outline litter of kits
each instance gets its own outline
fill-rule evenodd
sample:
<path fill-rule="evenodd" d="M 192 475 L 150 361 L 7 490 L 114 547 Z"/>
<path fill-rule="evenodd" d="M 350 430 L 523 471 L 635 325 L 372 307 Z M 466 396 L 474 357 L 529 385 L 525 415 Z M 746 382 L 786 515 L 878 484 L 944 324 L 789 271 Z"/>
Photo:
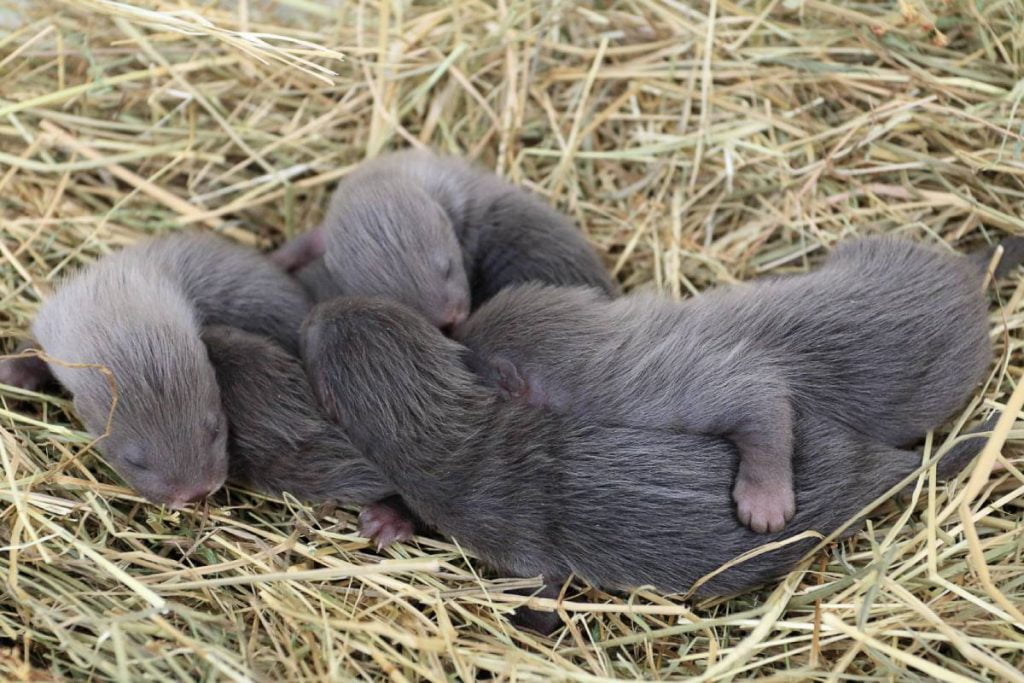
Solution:
<path fill-rule="evenodd" d="M 410 539 L 415 531 L 446 534 L 504 576 L 541 577 L 549 596 L 573 576 L 611 591 L 653 586 L 660 591 L 707 596 L 747 591 L 786 574 L 822 538 L 851 532 L 862 520 L 861 511 L 881 496 L 912 490 L 926 436 L 960 411 L 993 364 L 985 289 L 988 279 L 1009 276 L 1024 258 L 1024 237 L 965 252 L 885 235 L 842 241 L 810 272 L 715 288 L 681 302 L 651 292 L 621 293 L 595 251 L 568 218 L 530 193 L 460 159 L 404 150 L 367 162 L 339 184 L 321 223 L 268 255 L 208 232 L 179 232 L 140 241 L 66 277 L 40 308 L 22 353 L 0 365 L 0 382 L 31 390 L 58 383 L 72 396 L 76 413 L 108 463 L 146 500 L 175 508 L 199 503 L 229 482 L 276 495 L 289 494 L 308 501 L 363 505 L 362 531 L 380 546 Z M 961 473 L 984 444 L 993 421 L 927 460 L 940 482 Z M 543 631 L 558 627 L 557 617 L 522 610 L 514 618 L 524 626 Z"/>

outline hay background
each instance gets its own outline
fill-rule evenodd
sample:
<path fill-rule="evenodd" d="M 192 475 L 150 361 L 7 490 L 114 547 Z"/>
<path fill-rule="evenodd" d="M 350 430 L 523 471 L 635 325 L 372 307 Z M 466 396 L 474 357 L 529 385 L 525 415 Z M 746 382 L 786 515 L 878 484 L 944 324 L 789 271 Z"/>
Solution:
<path fill-rule="evenodd" d="M 97 0 L 0 2 L 0 329 L 12 349 L 55 275 L 150 233 L 183 227 L 220 230 L 264 248 L 314 223 L 334 182 L 363 157 L 421 141 L 471 157 L 550 198 L 583 226 L 627 289 L 650 284 L 674 295 L 818 261 L 833 242 L 848 235 L 897 231 L 965 247 L 1024 232 L 1024 29 L 1020 0 L 867 2 L 811 0 L 624 1 L 582 4 L 511 0 L 440 3 L 142 0 L 126 4 Z M 89 450 L 64 398 L 0 390 L 0 677 L 11 679 L 296 680 L 370 678 L 405 680 L 664 678 L 769 675 L 778 679 L 1018 679 L 1024 663 L 1024 635 L 1015 608 L 1024 604 L 1021 430 L 1009 433 L 1010 467 L 966 492 L 963 479 L 930 495 L 926 485 L 914 510 L 887 503 L 868 530 L 815 556 L 784 583 L 739 598 L 699 604 L 642 591 L 630 597 L 571 589 L 561 610 L 570 625 L 552 641 L 516 631 L 500 615 L 519 600 L 447 542 L 425 539 L 376 554 L 354 532 L 352 509 L 318 510 L 230 490 L 201 513 L 170 513 L 139 501 Z M 962 417 L 968 421 L 1005 404 L 1020 378 L 1024 284 L 1019 277 L 993 293 L 992 330 L 999 354 L 991 380 Z M 977 524 L 961 524 L 967 504 Z"/>

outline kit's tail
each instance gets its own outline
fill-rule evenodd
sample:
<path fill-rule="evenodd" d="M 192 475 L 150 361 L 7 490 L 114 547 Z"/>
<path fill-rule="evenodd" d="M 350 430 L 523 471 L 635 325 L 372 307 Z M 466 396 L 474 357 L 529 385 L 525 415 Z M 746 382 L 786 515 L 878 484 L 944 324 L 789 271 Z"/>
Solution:
<path fill-rule="evenodd" d="M 995 278 L 1007 277 L 1017 266 L 1024 264 L 1024 236 L 1007 236 L 1000 243 L 1003 249 L 1003 253 L 993 274 Z M 997 247 L 988 247 L 973 252 L 969 256 L 983 271 L 987 269 Z"/>
<path fill-rule="evenodd" d="M 982 424 L 963 435 L 940 459 L 936 469 L 937 481 L 945 481 L 956 476 L 968 466 L 984 447 L 1000 416 L 996 413 Z M 904 495 L 911 493 L 915 484 L 911 484 L 903 491 Z"/>

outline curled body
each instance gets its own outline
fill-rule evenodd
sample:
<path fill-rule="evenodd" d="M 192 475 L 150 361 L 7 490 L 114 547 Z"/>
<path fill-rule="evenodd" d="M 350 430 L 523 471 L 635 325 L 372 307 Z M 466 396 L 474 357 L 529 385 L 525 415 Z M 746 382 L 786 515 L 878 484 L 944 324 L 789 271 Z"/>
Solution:
<path fill-rule="evenodd" d="M 287 348 L 297 349 L 297 331 L 311 303 L 296 282 L 255 251 L 210 234 L 184 233 L 144 241 L 104 258 L 65 279 L 41 307 L 32 326 L 33 337 L 52 361 L 49 365 L 23 359 L 7 360 L 0 369 L 0 377 L 28 387 L 49 372 L 72 394 L 76 411 L 91 435 L 103 437 L 98 445 L 106 460 L 142 495 L 154 502 L 178 506 L 194 501 L 221 487 L 227 475 L 227 429 L 216 378 L 200 334 L 203 325 L 232 324 L 272 337 Z"/>
<path fill-rule="evenodd" d="M 189 232 L 169 235 L 143 241 L 121 252 L 122 257 L 133 260 L 165 275 L 168 281 L 177 285 L 194 310 L 201 325 L 229 325 L 271 338 L 290 352 L 298 354 L 299 329 L 312 304 L 302 287 L 260 252 L 211 233 Z"/>
<path fill-rule="evenodd" d="M 961 409 L 991 361 L 981 260 L 938 250 L 898 238 L 880 237 L 842 243 L 820 269 L 806 274 L 772 278 L 712 290 L 681 304 L 649 293 L 609 300 L 587 289 L 529 284 L 500 292 L 455 331 L 455 338 L 472 349 L 475 369 L 510 396 L 603 423 L 652 428 L 674 428 L 731 439 L 741 454 L 734 494 L 740 519 L 760 531 L 779 530 L 795 510 L 790 459 L 794 448 L 794 413 L 815 411 L 857 433 L 892 446 L 910 445 Z"/>
<path fill-rule="evenodd" d="M 271 339 L 228 326 L 210 326 L 201 331 L 215 372 L 228 425 L 229 480 L 244 486 L 275 495 L 287 492 L 303 501 L 366 505 L 393 495 L 395 490 L 362 455 L 342 429 L 322 417 L 300 361 Z"/>
<path fill-rule="evenodd" d="M 630 588 L 648 584 L 670 592 L 689 590 L 699 578 L 750 549 L 810 529 L 829 534 L 919 466 L 922 456 L 868 439 L 825 417 L 795 414 L 796 514 L 786 532 L 761 535 L 740 524 L 732 513 L 730 490 L 740 461 L 736 447 L 726 439 L 671 430 L 606 425 L 580 416 L 503 400 L 465 367 L 466 349 L 402 306 L 385 300 L 337 300 L 317 306 L 304 327 L 303 352 L 312 386 L 329 418 L 337 422 L 425 522 L 460 542 L 493 566 L 519 576 L 540 575 L 556 583 L 572 573 L 605 588 Z M 811 539 L 760 555 L 719 574 L 699 587 L 700 596 L 746 590 L 786 572 L 815 543 Z M 963 468 L 976 450 L 964 448 L 946 455 L 938 467 L 943 478 Z"/>
<path fill-rule="evenodd" d="M 404 150 L 364 163 L 343 180 L 332 197 L 322 225 L 284 245 L 272 257 L 287 270 L 301 272 L 303 282 L 315 296 L 323 298 L 339 292 L 357 296 L 385 296 L 409 305 L 441 328 L 460 323 L 472 309 L 506 286 L 531 281 L 595 287 L 611 296 L 616 290 L 594 249 L 567 218 L 536 197 L 463 160 L 415 150 Z M 333 281 L 334 287 L 324 286 L 325 272 Z"/>

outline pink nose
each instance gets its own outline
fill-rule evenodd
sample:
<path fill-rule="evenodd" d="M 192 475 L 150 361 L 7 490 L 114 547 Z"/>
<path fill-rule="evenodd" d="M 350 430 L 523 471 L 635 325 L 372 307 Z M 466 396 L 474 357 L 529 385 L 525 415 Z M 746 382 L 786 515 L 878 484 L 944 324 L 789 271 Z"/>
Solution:
<path fill-rule="evenodd" d="M 201 501 L 214 492 L 219 489 L 222 484 L 214 485 L 206 485 L 198 486 L 187 489 L 175 495 L 169 506 L 173 508 L 181 508 L 187 505 Z"/>
<path fill-rule="evenodd" d="M 457 326 L 463 323 L 468 316 L 465 306 L 459 305 L 455 305 L 446 309 L 438 326 L 446 336 L 451 336 Z"/>

